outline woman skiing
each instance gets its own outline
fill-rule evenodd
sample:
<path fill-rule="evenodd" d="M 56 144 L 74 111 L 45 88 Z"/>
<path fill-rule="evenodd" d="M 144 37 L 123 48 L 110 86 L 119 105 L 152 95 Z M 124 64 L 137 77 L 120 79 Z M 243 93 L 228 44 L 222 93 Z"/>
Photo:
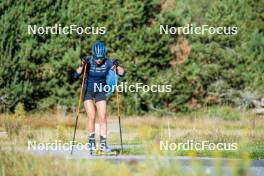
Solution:
<path fill-rule="evenodd" d="M 101 151 L 106 152 L 111 152 L 111 150 L 107 144 L 107 129 L 106 106 L 106 93 L 103 89 L 99 89 L 100 86 L 106 86 L 106 77 L 110 69 L 116 69 L 117 74 L 122 77 L 124 74 L 124 69 L 119 65 L 117 60 L 112 61 L 106 57 L 106 48 L 104 42 L 99 41 L 92 44 L 92 56 L 87 56 L 82 59 L 81 65 L 77 68 L 75 72 L 74 77 L 80 76 L 83 71 L 85 65 L 87 67 L 86 70 L 87 75 L 84 83 L 83 90 L 83 101 L 85 110 L 87 114 L 88 120 L 88 142 L 89 150 L 92 151 L 96 150 L 95 133 L 95 127 L 96 109 L 98 114 L 100 126 L 100 143 L 99 147 Z"/>

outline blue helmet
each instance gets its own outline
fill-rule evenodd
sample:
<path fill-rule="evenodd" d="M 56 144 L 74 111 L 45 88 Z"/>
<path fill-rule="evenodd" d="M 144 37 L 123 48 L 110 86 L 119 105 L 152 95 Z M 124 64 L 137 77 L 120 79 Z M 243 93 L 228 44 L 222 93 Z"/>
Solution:
<path fill-rule="evenodd" d="M 104 43 L 100 41 L 95 42 L 92 46 L 92 53 L 95 58 L 101 60 L 105 57 L 106 53 L 106 48 Z"/>

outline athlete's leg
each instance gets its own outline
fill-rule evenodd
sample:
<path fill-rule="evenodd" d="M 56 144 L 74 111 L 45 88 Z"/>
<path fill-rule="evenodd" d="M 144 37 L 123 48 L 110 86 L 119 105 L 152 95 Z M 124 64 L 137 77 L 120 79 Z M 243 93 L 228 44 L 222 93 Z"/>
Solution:
<path fill-rule="evenodd" d="M 90 100 L 85 100 L 84 103 L 85 110 L 87 114 L 88 124 L 87 123 L 88 133 L 94 133 L 95 129 L 95 121 L 96 113 L 94 103 L 94 101 L 89 99 Z"/>
<path fill-rule="evenodd" d="M 100 136 L 102 136 L 106 138 L 107 134 L 107 125 L 106 110 L 106 100 L 103 100 L 96 102 L 96 106 L 98 114 L 100 126 Z"/>
<path fill-rule="evenodd" d="M 100 125 L 100 150 L 106 152 L 111 152 L 111 150 L 107 145 L 107 126 L 106 109 L 106 100 L 101 100 L 97 102 L 96 101 L 96 106 L 98 114 Z"/>
<path fill-rule="evenodd" d="M 88 125 L 87 123 L 88 135 L 88 148 L 91 152 L 92 151 L 96 150 L 95 133 L 94 134 L 95 128 L 95 118 L 96 116 L 95 112 L 94 101 L 89 99 L 90 100 L 86 100 L 84 101 L 84 105 L 87 115 L 87 117 L 88 121 L 87 119 Z"/>

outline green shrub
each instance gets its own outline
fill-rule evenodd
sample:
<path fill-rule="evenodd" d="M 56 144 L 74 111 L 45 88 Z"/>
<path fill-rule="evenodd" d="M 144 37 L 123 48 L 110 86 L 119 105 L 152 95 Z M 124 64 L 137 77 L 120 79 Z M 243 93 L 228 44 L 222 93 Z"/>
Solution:
<path fill-rule="evenodd" d="M 26 117 L 26 113 L 24 107 L 25 106 L 21 103 L 18 103 L 15 108 L 14 118 L 20 118 L 21 119 Z"/>

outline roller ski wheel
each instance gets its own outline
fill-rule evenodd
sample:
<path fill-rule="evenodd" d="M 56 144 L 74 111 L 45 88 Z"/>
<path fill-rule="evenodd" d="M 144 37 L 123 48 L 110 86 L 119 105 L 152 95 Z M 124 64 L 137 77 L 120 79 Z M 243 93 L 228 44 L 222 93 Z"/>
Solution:
<path fill-rule="evenodd" d="M 92 153 L 92 155 L 99 156 L 116 156 L 120 154 L 120 150 L 116 149 L 113 149 L 110 151 L 97 150 Z"/>

